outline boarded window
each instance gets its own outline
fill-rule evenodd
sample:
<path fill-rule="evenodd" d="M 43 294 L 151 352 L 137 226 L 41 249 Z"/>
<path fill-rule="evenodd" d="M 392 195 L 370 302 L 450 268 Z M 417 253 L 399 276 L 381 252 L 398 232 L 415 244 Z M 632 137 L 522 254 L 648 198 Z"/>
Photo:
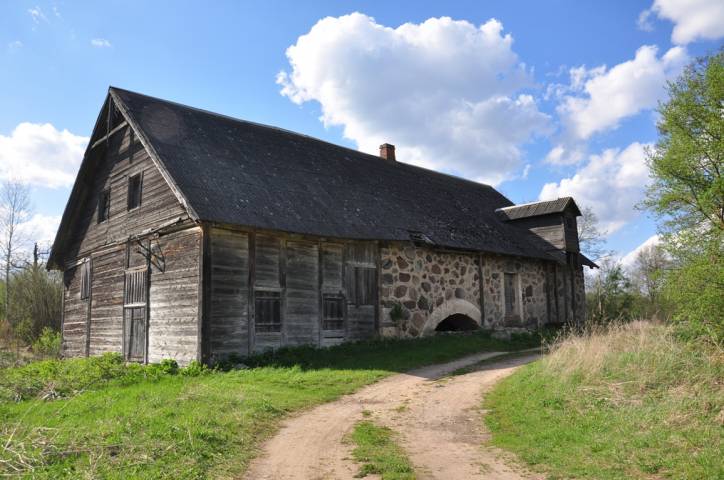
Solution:
<path fill-rule="evenodd" d="M 281 300 L 279 292 L 271 291 L 255 291 L 255 331 L 259 333 L 264 332 L 281 332 Z"/>
<path fill-rule="evenodd" d="M 140 173 L 129 177 L 128 186 L 128 210 L 131 210 L 140 206 L 141 204 L 142 177 Z"/>
<path fill-rule="evenodd" d="M 98 201 L 98 223 L 105 221 L 109 218 L 110 212 L 110 189 L 106 189 L 101 192 Z"/>
<path fill-rule="evenodd" d="M 90 297 L 91 283 L 91 264 L 90 259 L 81 264 L 80 269 L 80 296 L 81 300 L 85 300 Z"/>
<path fill-rule="evenodd" d="M 125 276 L 124 305 L 144 305 L 146 302 L 146 293 L 147 269 L 145 268 L 127 272 L 126 272 Z"/>
<path fill-rule="evenodd" d="M 376 284 L 376 269 L 372 267 L 347 266 L 347 282 L 348 301 L 357 306 L 374 304 Z"/>
<path fill-rule="evenodd" d="M 518 314 L 518 275 L 514 273 L 504 273 L 504 287 L 505 309 L 505 315 L 514 315 Z"/>
<path fill-rule="evenodd" d="M 340 330 L 344 329 L 344 298 L 340 295 L 323 295 L 323 330 Z"/>

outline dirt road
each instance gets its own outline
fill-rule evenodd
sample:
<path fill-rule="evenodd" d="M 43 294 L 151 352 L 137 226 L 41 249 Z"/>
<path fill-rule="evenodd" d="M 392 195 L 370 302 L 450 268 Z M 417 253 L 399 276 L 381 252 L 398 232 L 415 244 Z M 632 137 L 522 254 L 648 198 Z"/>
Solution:
<path fill-rule="evenodd" d="M 450 376 L 451 372 L 499 355 L 494 352 L 469 356 L 449 363 L 430 366 L 390 377 L 331 403 L 325 404 L 289 419 L 277 434 L 264 445 L 263 452 L 252 464 L 244 478 L 251 480 L 352 480 L 360 467 L 350 458 L 352 446 L 344 441 L 356 422 L 365 418 L 363 412 L 376 423 L 388 426 L 399 433 L 400 444 L 410 458 L 419 479 L 461 480 L 466 479 L 532 479 L 538 477 L 513 466 L 499 450 L 485 445 L 486 435 L 482 420 L 481 397 L 494 383 L 513 372 L 515 368 L 536 358 L 534 354 L 528 356 L 489 361 L 470 373 Z"/>

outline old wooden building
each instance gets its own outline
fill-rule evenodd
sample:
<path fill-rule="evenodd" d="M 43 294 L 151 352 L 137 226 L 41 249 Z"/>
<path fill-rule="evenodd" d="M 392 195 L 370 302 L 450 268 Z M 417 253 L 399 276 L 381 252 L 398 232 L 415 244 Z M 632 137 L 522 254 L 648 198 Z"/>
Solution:
<path fill-rule="evenodd" d="M 535 328 L 552 323 L 576 322 L 584 316 L 583 265 L 595 266 L 579 253 L 576 219 L 580 214 L 572 198 L 516 206 L 489 186 L 395 161 L 394 146 L 384 144 L 378 157 L 277 128 L 244 121 L 111 87 L 100 113 L 56 237 L 48 265 L 64 272 L 63 352 L 67 356 L 93 355 L 108 351 L 122 352 L 126 359 L 152 363 L 168 356 L 184 364 L 195 359 L 210 362 L 233 354 L 239 356 L 284 345 L 308 344 L 324 346 L 381 335 L 418 336 L 441 330 Z"/>

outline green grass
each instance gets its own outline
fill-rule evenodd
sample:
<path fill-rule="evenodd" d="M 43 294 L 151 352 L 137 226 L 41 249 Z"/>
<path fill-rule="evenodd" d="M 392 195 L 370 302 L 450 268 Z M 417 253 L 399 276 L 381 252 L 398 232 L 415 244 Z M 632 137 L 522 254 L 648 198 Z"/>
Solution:
<path fill-rule="evenodd" d="M 510 342 L 496 340 L 483 333 L 469 335 L 451 335 L 416 340 L 372 341 L 320 350 L 305 348 L 287 349 L 247 359 L 245 363 L 253 369 L 204 372 L 196 376 L 173 374 L 160 366 L 125 365 L 109 356 L 91 359 L 38 362 L 24 367 L 0 370 L 0 385 L 6 394 L 0 398 L 0 474 L 16 474 L 30 478 L 184 478 L 234 478 L 244 471 L 262 441 L 274 432 L 280 419 L 292 412 L 329 401 L 396 372 L 427 364 L 447 361 L 470 353 L 525 348 L 538 343 L 535 337 L 519 337 Z M 59 394 L 59 399 L 48 401 L 37 397 L 53 398 Z M 23 398 L 18 403 L 7 398 Z"/>
<path fill-rule="evenodd" d="M 721 447 L 724 428 L 724 364 L 721 352 L 706 346 L 682 343 L 667 327 L 637 322 L 631 325 L 616 327 L 607 332 L 595 332 L 579 337 L 571 337 L 557 344 L 549 357 L 524 367 L 503 381 L 487 396 L 484 406 L 490 410 L 486 422 L 493 434 L 493 443 L 514 452 L 523 460 L 555 478 L 625 479 L 636 478 L 724 479 L 724 452 Z"/>
<path fill-rule="evenodd" d="M 416 478 L 411 464 L 404 452 L 395 442 L 394 432 L 388 428 L 379 426 L 370 421 L 362 421 L 357 423 L 351 435 L 351 439 L 356 445 L 352 453 L 354 459 L 362 465 L 359 472 L 356 476 L 360 478 L 372 474 L 381 475 L 382 480 L 412 480 Z"/>

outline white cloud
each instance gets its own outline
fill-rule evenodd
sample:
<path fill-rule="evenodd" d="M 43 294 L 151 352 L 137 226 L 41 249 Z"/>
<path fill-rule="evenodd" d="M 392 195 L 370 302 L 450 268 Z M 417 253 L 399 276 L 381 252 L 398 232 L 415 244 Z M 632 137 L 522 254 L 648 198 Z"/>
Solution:
<path fill-rule="evenodd" d="M 650 32 L 654 30 L 654 26 L 651 17 L 653 13 L 651 10 L 648 9 L 640 12 L 639 16 L 637 20 L 637 25 L 639 29 L 643 31 Z"/>
<path fill-rule="evenodd" d="M 564 123 L 575 138 L 585 140 L 595 133 L 615 128 L 620 120 L 656 106 L 658 101 L 665 93 L 664 87 L 667 80 L 677 75 L 689 58 L 686 51 L 683 47 L 674 47 L 657 59 L 657 46 L 642 46 L 637 50 L 634 59 L 619 64 L 608 70 L 603 66 L 588 70 L 583 67 L 571 70 L 571 88 L 579 90 L 579 94 L 565 96 L 558 110 Z"/>
<path fill-rule="evenodd" d="M 33 20 L 36 24 L 40 24 L 42 22 L 48 23 L 48 19 L 42 10 L 40 6 L 36 6 L 27 10 Z"/>
<path fill-rule="evenodd" d="M 672 21 L 674 25 L 671 38 L 673 43 L 684 45 L 699 39 L 714 40 L 724 37 L 724 3 L 720 0 L 655 0 L 651 8 L 642 12 L 639 19 L 643 18 L 647 19 L 654 12 L 659 18 Z"/>
<path fill-rule="evenodd" d="M 91 45 L 98 48 L 107 48 L 112 46 L 110 42 L 106 39 L 100 38 L 96 38 L 91 40 Z"/>
<path fill-rule="evenodd" d="M 632 269 L 634 267 L 638 254 L 645 249 L 655 245 L 659 245 L 661 242 L 661 237 L 658 235 L 653 235 L 646 240 L 641 244 L 621 258 L 620 262 L 623 267 L 628 270 Z"/>
<path fill-rule="evenodd" d="M 28 240 L 28 244 L 25 249 L 32 249 L 32 244 L 37 243 L 42 248 L 46 248 L 51 245 L 54 239 L 61 220 L 61 215 L 53 215 L 35 214 L 18 225 L 19 232 Z"/>
<path fill-rule="evenodd" d="M 643 198 L 644 189 L 649 179 L 649 172 L 646 164 L 645 145 L 637 142 L 631 144 L 623 150 L 617 149 L 607 149 L 602 154 L 590 156 L 589 160 L 571 177 L 552 183 L 545 184 L 539 195 L 539 200 L 547 200 L 565 196 L 572 196 L 580 206 L 590 206 L 598 217 L 602 230 L 612 233 L 639 215 L 634 206 Z"/>
<path fill-rule="evenodd" d="M 16 41 L 9 42 L 8 45 L 8 50 L 12 53 L 16 52 L 17 51 L 23 47 L 23 43 L 19 40 L 14 40 Z"/>
<path fill-rule="evenodd" d="M 89 138 L 75 135 L 66 130 L 59 130 L 49 123 L 44 124 L 20 123 L 9 136 L 0 135 L 0 178 L 6 179 L 10 178 L 36 185 L 53 188 L 71 186 L 73 182 L 84 153 Z"/>
<path fill-rule="evenodd" d="M 321 20 L 286 50 L 292 72 L 280 72 L 277 81 L 282 87 L 281 93 L 297 104 L 312 101 L 320 102 L 324 125 L 342 125 L 345 137 L 354 140 L 361 151 L 377 154 L 379 145 L 388 142 L 397 145 L 397 160 L 454 173 L 494 184 L 513 177 L 521 167 L 521 146 L 534 135 L 548 131 L 550 118 L 539 110 L 532 96 L 521 94 L 521 89 L 532 84 L 531 74 L 512 50 L 513 38 L 503 32 L 503 24 L 493 19 L 478 27 L 466 21 L 455 21 L 446 17 L 429 19 L 419 24 L 407 23 L 396 28 L 386 27 L 359 12 L 336 18 L 328 17 Z"/>

